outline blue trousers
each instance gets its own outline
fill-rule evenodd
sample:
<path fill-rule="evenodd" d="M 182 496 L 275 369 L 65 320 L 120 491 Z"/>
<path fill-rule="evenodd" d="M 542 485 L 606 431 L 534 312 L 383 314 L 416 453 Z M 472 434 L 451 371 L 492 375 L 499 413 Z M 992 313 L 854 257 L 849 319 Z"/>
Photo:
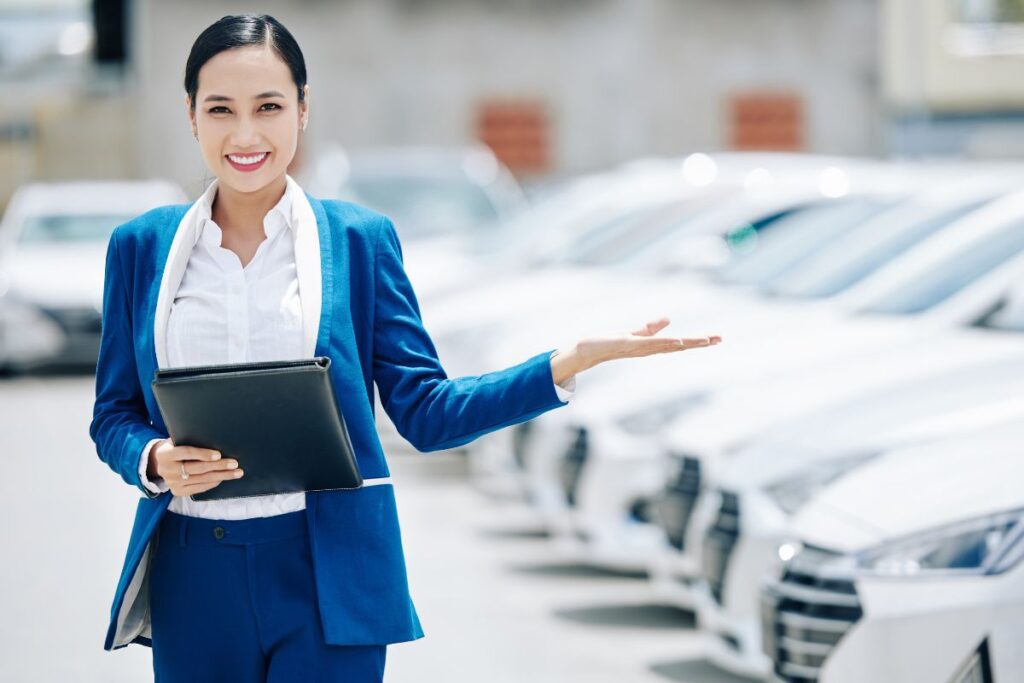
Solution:
<path fill-rule="evenodd" d="M 305 511 L 241 520 L 211 520 L 181 515 L 168 510 L 162 518 L 149 581 L 153 664 L 156 683 L 264 683 L 304 682 L 379 683 L 383 680 L 387 645 L 343 646 L 325 644 L 319 613 Z"/>

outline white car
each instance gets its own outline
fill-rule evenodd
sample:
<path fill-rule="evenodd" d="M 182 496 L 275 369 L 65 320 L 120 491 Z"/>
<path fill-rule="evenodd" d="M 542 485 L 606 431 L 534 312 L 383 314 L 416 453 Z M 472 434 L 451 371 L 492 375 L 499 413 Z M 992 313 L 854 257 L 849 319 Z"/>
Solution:
<path fill-rule="evenodd" d="M 620 487 L 618 497 L 606 492 L 586 498 L 595 505 L 589 536 L 602 520 L 615 518 L 629 524 L 622 534 L 641 528 L 630 514 L 633 499 L 664 472 L 661 447 L 654 442 L 674 418 L 685 420 L 686 414 L 732 383 L 744 386 L 753 381 L 765 381 L 829 363 L 842 362 L 892 348 L 910 348 L 928 335 L 972 321 L 1001 296 L 992 286 L 1002 286 L 1024 267 L 1019 261 L 991 270 L 992 259 L 984 258 L 989 236 L 1010 233 L 1024 243 L 1017 221 L 1024 218 L 1024 194 L 1015 199 L 1015 215 L 1001 199 L 1002 211 L 973 218 L 993 207 L 982 209 L 904 254 L 916 262 L 929 263 L 931 267 L 907 268 L 905 281 L 885 271 L 903 272 L 895 262 L 870 277 L 860 286 L 871 287 L 881 303 L 923 282 L 923 291 L 948 292 L 946 277 L 953 263 L 958 273 L 964 265 L 976 281 L 929 309 L 904 318 L 864 315 L 846 318 L 841 306 L 774 305 L 763 301 L 739 309 L 743 324 L 753 336 L 759 328 L 770 330 L 746 339 L 721 328 L 717 321 L 706 323 L 708 331 L 721 332 L 727 341 L 713 349 L 696 351 L 690 358 L 654 357 L 632 365 L 627 376 L 616 373 L 613 362 L 587 374 L 586 392 L 579 392 L 572 410 L 541 416 L 532 422 L 529 447 L 519 435 L 519 460 L 527 464 L 527 482 L 531 498 L 545 509 L 550 527 L 566 529 L 571 522 L 556 519 L 566 508 L 566 495 L 558 493 L 567 483 L 558 481 L 558 471 L 569 472 L 568 486 L 574 486 L 582 467 L 562 468 L 557 454 L 566 450 L 575 430 L 586 430 L 588 437 L 586 474 L 578 483 L 585 487 L 587 479 L 634 481 L 637 488 Z M 621 555 L 633 564 L 644 562 L 645 556 L 628 550 L 627 542 L 608 541 L 608 548 L 621 548 Z M 695 559 L 680 558 L 684 579 L 700 565 Z M 880 291 L 870 281 L 881 276 L 890 289 Z M 741 350 L 725 357 L 724 352 L 731 344 Z M 952 341 L 951 351 L 960 348 L 965 342 Z M 612 470 L 606 478 L 598 470 L 604 466 Z M 575 511 L 576 523 L 589 512 Z M 945 360 L 942 355 L 931 355 L 933 363 Z M 681 428 L 679 439 L 685 439 L 688 433 Z M 899 226 L 886 224 L 891 233 Z"/>
<path fill-rule="evenodd" d="M 1024 669 L 1024 652 L 1019 645 L 1024 635 L 1024 510 L 1024 461 L 1020 456 L 1024 424 L 1019 420 L 946 441 L 894 451 L 852 472 L 818 494 L 797 516 L 790 527 L 791 540 L 776 550 L 784 559 L 766 579 L 761 598 L 765 650 L 771 657 L 774 681 L 837 683 L 928 681 L 955 683 L 988 683 L 1019 680 Z"/>
<path fill-rule="evenodd" d="M 118 225 L 154 207 L 186 201 L 183 189 L 169 181 L 93 181 L 25 184 L 15 192 L 0 223 L 0 366 L 8 370 L 26 370 L 45 365 L 93 366 L 98 356 L 106 247 L 112 230 Z"/>
<path fill-rule="evenodd" d="M 756 439 L 765 427 L 819 405 L 824 406 L 886 382 L 888 377 L 908 380 L 939 368 L 971 360 L 971 354 L 1003 354 L 1005 338 L 972 346 L 971 336 L 940 331 L 934 322 L 944 326 L 972 323 L 1003 303 L 1012 284 L 1024 277 L 1024 256 L 1014 255 L 1024 242 L 1024 197 L 1016 193 L 980 209 L 888 267 L 864 281 L 855 299 L 877 298 L 860 315 L 833 330 L 838 336 L 809 335 L 813 344 L 830 348 L 847 342 L 861 352 L 832 355 L 829 365 L 808 361 L 804 372 L 797 366 L 774 377 L 758 376 L 717 391 L 714 398 L 678 417 L 664 435 L 667 450 L 690 459 L 689 469 L 699 468 L 705 477 L 723 453 Z M 676 506 L 685 501 L 684 509 L 678 510 L 670 533 L 678 538 L 679 552 L 663 554 L 653 560 L 651 570 L 663 601 L 692 605 L 691 583 L 701 568 L 703 525 L 710 520 L 696 504 L 697 491 L 676 491 Z M 886 321 L 884 316 L 866 314 L 898 311 L 909 315 L 902 321 Z M 937 306 L 920 310 L 944 295 L 948 298 Z M 792 401 L 778 401 L 778 395 L 792 395 Z M 802 352 L 804 339 L 791 345 Z M 956 286 L 963 289 L 947 297 Z M 868 349 L 881 355 L 864 354 Z"/>
<path fill-rule="evenodd" d="M 973 364 L 927 379 L 877 391 L 845 404 L 806 415 L 781 426 L 726 459 L 700 504 L 695 527 L 701 526 L 702 518 L 711 517 L 703 537 L 701 580 L 690 585 L 701 628 L 710 635 L 709 656 L 721 667 L 749 675 L 764 675 L 769 664 L 761 651 L 757 591 L 759 579 L 773 561 L 776 549 L 789 533 L 790 518 L 823 487 L 895 447 L 927 442 L 1013 420 L 1024 422 L 1024 385 L 1012 379 L 1024 375 L 1024 354 L 979 365 Z"/>

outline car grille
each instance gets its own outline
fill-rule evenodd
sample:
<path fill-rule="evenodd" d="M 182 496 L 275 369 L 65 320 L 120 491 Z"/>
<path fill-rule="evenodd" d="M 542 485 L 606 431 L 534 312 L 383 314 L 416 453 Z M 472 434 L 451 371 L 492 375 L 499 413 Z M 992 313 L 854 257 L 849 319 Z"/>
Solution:
<path fill-rule="evenodd" d="M 763 649 L 772 660 L 776 676 L 787 683 L 809 683 L 816 682 L 826 659 L 844 635 L 863 615 L 861 604 L 851 577 L 820 570 L 825 562 L 836 559 L 839 555 L 817 548 L 805 547 L 787 566 L 781 578 L 766 584 L 761 594 Z"/>
<path fill-rule="evenodd" d="M 701 485 L 701 469 L 700 460 L 687 456 L 672 455 L 678 461 L 678 468 L 675 474 L 668 482 L 657 504 L 657 522 L 664 528 L 668 542 L 674 547 L 680 550 L 684 549 L 686 535 L 692 514 L 698 499 Z"/>
<path fill-rule="evenodd" d="M 737 542 L 740 528 L 740 512 L 738 495 L 732 492 L 720 491 L 721 499 L 717 516 L 712 524 L 705 533 L 702 557 L 703 575 L 709 586 L 712 596 L 718 603 L 722 603 L 722 593 L 729 560 Z"/>
<path fill-rule="evenodd" d="M 583 426 L 574 428 L 575 434 L 568 449 L 563 456 L 560 471 L 561 481 L 566 501 L 569 506 L 576 506 L 578 485 L 588 454 L 588 440 L 587 429 Z"/>
<path fill-rule="evenodd" d="M 43 306 L 39 309 L 45 314 L 57 322 L 64 331 L 69 334 L 100 334 L 102 317 L 101 313 L 94 308 L 86 307 L 61 307 Z"/>

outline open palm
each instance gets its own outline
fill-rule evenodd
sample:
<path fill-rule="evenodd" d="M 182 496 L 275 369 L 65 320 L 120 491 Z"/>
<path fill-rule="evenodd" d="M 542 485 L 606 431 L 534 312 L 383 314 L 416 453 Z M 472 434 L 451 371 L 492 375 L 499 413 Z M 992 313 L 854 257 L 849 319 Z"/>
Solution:
<path fill-rule="evenodd" d="M 657 336 L 657 333 L 669 325 L 670 321 L 666 316 L 649 322 L 640 328 L 625 334 L 596 335 L 580 340 L 577 347 L 580 354 L 593 364 L 620 358 L 648 356 L 653 354 L 668 353 L 690 349 L 715 345 L 721 341 L 721 337 L 717 335 L 701 337 L 685 337 Z"/>

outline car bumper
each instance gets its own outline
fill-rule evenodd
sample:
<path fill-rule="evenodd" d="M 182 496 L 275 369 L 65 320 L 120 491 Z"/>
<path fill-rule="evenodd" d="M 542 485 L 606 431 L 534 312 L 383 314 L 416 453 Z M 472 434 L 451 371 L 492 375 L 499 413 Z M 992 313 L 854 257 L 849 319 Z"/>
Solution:
<path fill-rule="evenodd" d="M 859 580 L 857 586 L 865 614 L 838 643 L 825 661 L 820 680 L 824 683 L 850 683 L 867 680 L 889 681 L 920 680 L 952 681 L 956 673 L 986 639 L 992 656 L 992 680 L 1014 680 L 1024 668 L 1024 655 L 1020 654 L 1019 644 L 1024 634 L 1024 573 L 1017 571 L 1010 575 L 927 580 Z"/>

